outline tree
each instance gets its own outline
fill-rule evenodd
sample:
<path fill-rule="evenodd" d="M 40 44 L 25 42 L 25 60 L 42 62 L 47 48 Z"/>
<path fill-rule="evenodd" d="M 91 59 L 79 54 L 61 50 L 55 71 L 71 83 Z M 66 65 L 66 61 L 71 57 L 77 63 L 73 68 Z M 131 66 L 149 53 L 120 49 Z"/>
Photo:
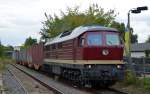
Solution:
<path fill-rule="evenodd" d="M 37 43 L 37 39 L 33 39 L 30 37 L 26 39 L 24 45 L 20 48 L 22 49 L 27 48 L 31 46 L 32 46 L 32 45 Z"/>
<path fill-rule="evenodd" d="M 4 53 L 4 49 L 3 45 L 0 44 L 0 57 L 2 57 Z"/>
<path fill-rule="evenodd" d="M 145 54 L 147 58 L 148 57 L 150 56 L 150 50 L 145 50 Z"/>
<path fill-rule="evenodd" d="M 79 11 L 79 7 L 71 8 L 67 8 L 67 12 L 65 12 L 61 11 L 61 17 L 59 17 L 55 14 L 54 16 L 45 14 L 45 17 L 48 19 L 45 21 L 41 23 L 43 23 L 43 27 L 40 32 L 42 36 L 41 38 L 44 39 L 48 38 L 52 38 L 56 36 L 62 32 L 74 29 L 76 27 L 83 25 L 100 25 L 109 27 L 113 27 L 119 29 L 120 31 L 124 31 L 125 29 L 125 27 L 123 23 L 119 23 L 115 21 L 115 19 L 116 15 L 114 10 L 110 10 L 106 12 L 105 12 L 103 8 L 100 7 L 96 4 L 94 5 L 89 6 L 89 8 L 83 12 L 81 12 Z"/>
<path fill-rule="evenodd" d="M 13 51 L 13 46 L 10 45 L 6 46 L 2 45 L 0 40 L 0 58 L 4 58 L 5 57 L 6 59 L 7 55 L 8 50 L 9 51 Z"/>
<path fill-rule="evenodd" d="M 146 41 L 146 43 L 150 43 L 150 34 L 148 38 Z"/>
<path fill-rule="evenodd" d="M 137 34 L 133 34 L 134 31 L 133 28 L 130 28 L 131 33 L 132 31 L 131 36 L 131 43 L 138 43 L 138 35 Z"/>
<path fill-rule="evenodd" d="M 0 42 L 0 57 L 2 57 L 4 51 L 3 50 L 3 45 L 1 44 L 1 40 Z"/>
<path fill-rule="evenodd" d="M 8 45 L 3 48 L 8 51 L 13 51 L 14 48 L 12 47 L 14 46 Z"/>

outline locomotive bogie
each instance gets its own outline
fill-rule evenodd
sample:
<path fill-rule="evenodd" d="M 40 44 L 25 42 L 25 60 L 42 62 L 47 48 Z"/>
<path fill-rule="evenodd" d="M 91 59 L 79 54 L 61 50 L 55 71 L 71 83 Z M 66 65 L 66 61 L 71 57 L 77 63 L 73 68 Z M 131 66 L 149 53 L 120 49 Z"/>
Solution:
<path fill-rule="evenodd" d="M 109 86 L 115 84 L 116 81 L 121 80 L 124 78 L 124 74 L 123 69 L 124 71 L 124 66 L 123 64 L 119 64 L 120 67 L 118 68 L 117 66 L 119 65 L 109 64 L 110 65 L 106 64 L 69 64 L 65 63 L 63 64 L 61 63 L 47 62 L 45 67 L 45 69 L 43 65 L 43 70 L 47 71 L 51 71 L 49 72 L 56 75 L 60 75 L 59 76 L 64 78 L 76 84 L 83 83 L 81 84 L 88 85 L 92 85 L 96 83 L 102 84 L 104 85 L 103 81 L 104 82 L 108 82 Z M 49 66 L 49 68 L 46 67 Z"/>

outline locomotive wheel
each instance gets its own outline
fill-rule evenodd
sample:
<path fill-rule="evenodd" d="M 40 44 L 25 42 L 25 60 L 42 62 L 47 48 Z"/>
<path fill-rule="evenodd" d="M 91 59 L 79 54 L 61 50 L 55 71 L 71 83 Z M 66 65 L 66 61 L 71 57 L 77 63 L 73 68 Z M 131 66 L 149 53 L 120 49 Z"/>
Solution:
<path fill-rule="evenodd" d="M 97 82 L 98 81 L 93 81 L 92 83 L 92 87 L 96 89 L 103 88 L 108 88 L 110 85 L 108 81 L 101 80 L 99 83 L 99 81 Z"/>
<path fill-rule="evenodd" d="M 79 75 L 76 80 L 75 84 L 81 88 L 84 88 L 86 84 L 86 82 L 83 78 L 82 75 Z"/>

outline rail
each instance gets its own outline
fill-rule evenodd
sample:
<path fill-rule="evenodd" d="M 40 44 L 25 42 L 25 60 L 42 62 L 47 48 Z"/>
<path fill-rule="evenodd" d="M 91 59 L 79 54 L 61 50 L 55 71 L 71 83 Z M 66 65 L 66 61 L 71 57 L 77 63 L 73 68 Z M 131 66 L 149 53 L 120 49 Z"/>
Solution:
<path fill-rule="evenodd" d="M 25 94 L 29 94 L 27 90 L 26 90 L 22 84 L 22 83 L 15 75 L 12 71 L 12 70 L 8 68 L 9 69 L 7 69 L 9 73 L 13 76 L 18 83 L 19 83 L 20 87 L 19 89 L 22 88 L 25 93 Z M 14 91 L 12 93 L 16 91 L 14 89 Z M 16 88 L 16 90 L 17 90 L 17 89 Z"/>
<path fill-rule="evenodd" d="M 13 64 L 12 63 L 13 66 L 26 74 L 37 81 L 42 85 L 53 91 L 55 94 L 65 94 L 63 92 L 54 87 L 48 85 L 43 82 L 30 74 L 17 66 Z"/>

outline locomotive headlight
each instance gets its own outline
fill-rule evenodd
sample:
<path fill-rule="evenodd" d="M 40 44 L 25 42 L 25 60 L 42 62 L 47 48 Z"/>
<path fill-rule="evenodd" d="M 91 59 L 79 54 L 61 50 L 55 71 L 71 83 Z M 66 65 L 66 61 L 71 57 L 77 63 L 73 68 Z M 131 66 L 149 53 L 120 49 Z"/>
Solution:
<path fill-rule="evenodd" d="M 88 68 L 90 68 L 88 69 L 93 68 L 91 67 L 93 66 L 88 64 L 83 67 Z"/>
<path fill-rule="evenodd" d="M 107 49 L 103 49 L 105 50 L 102 50 L 102 54 L 106 56 L 107 54 L 108 56 L 109 52 Z"/>
<path fill-rule="evenodd" d="M 117 68 L 120 69 L 121 67 L 121 65 L 117 65 Z"/>
<path fill-rule="evenodd" d="M 91 65 L 88 65 L 88 68 L 91 68 Z"/>

